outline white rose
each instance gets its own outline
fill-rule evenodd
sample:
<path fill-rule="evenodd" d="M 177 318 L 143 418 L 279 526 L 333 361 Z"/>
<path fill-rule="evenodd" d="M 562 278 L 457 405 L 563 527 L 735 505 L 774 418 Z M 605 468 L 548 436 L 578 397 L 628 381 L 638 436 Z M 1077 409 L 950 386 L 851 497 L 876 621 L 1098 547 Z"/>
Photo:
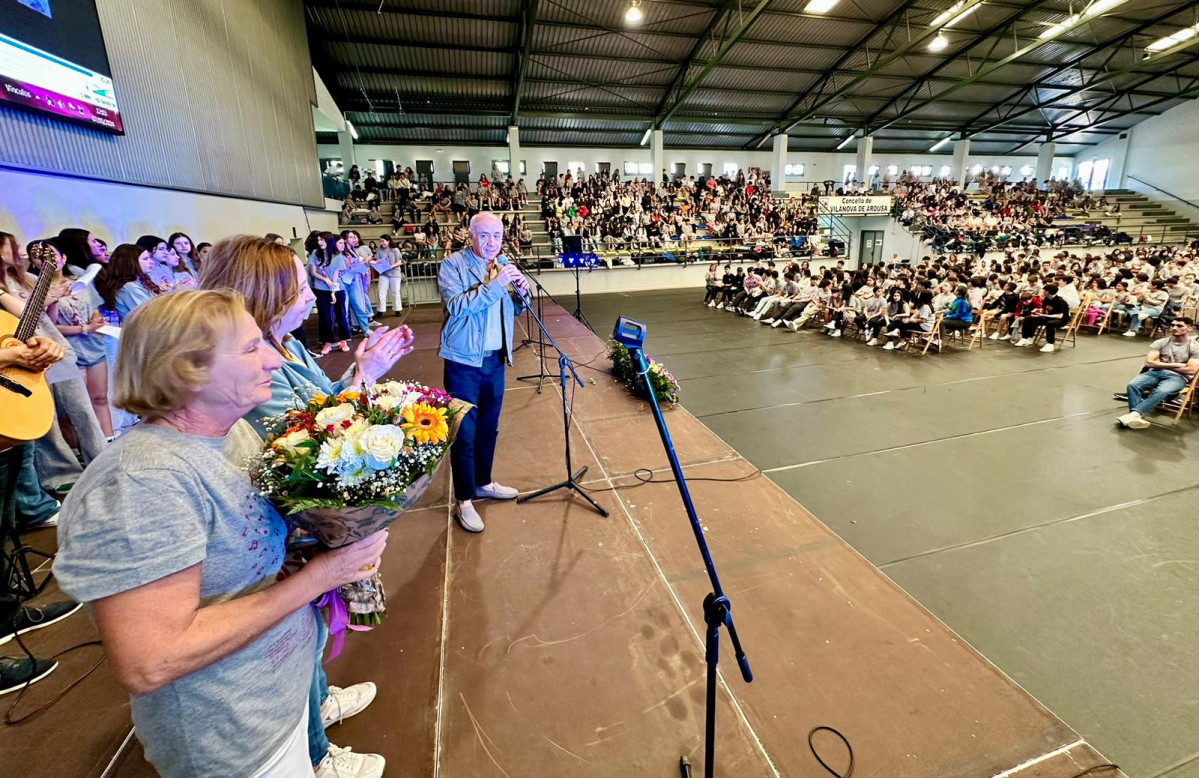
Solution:
<path fill-rule="evenodd" d="M 361 451 L 364 456 L 372 460 L 372 464 L 380 468 L 389 466 L 402 449 L 405 439 L 405 435 L 399 427 L 394 425 L 377 425 L 369 428 L 363 432 L 358 442 Z"/>
<path fill-rule="evenodd" d="M 349 421 L 353 418 L 355 409 L 353 405 L 344 403 L 339 405 L 324 409 L 316 415 L 315 421 L 318 426 L 325 427 L 331 425 L 335 427 L 340 427 L 343 422 Z"/>
<path fill-rule="evenodd" d="M 401 406 L 402 397 L 395 394 L 381 394 L 371 399 L 371 404 L 375 407 L 385 411 L 391 411 Z"/>
<path fill-rule="evenodd" d="M 274 443 L 275 448 L 293 456 L 298 453 L 297 445 L 312 440 L 307 430 L 302 429 L 293 432 L 281 438 L 277 439 Z"/>
<path fill-rule="evenodd" d="M 382 383 L 376 384 L 372 387 L 372 391 L 379 392 L 385 391 L 391 395 L 402 396 L 408 389 L 407 384 L 395 381 L 388 381 Z"/>

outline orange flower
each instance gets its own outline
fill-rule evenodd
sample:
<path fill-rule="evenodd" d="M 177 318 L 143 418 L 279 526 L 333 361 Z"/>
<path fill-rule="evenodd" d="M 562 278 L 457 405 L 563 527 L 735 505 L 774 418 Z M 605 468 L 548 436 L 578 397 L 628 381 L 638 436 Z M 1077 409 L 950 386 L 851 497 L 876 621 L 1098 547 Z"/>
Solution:
<path fill-rule="evenodd" d="M 401 427 L 404 433 L 418 444 L 429 443 L 444 443 L 448 437 L 448 426 L 445 416 L 446 411 L 442 408 L 436 408 L 424 403 L 415 403 L 402 410 L 401 416 L 404 422 Z"/>
<path fill-rule="evenodd" d="M 325 395 L 321 393 L 318 393 L 313 395 L 309 401 L 309 404 L 314 404 L 319 405 L 324 403 L 327 399 Z"/>
<path fill-rule="evenodd" d="M 336 396 L 340 402 L 356 402 L 359 398 L 361 394 L 357 391 L 344 391 Z"/>

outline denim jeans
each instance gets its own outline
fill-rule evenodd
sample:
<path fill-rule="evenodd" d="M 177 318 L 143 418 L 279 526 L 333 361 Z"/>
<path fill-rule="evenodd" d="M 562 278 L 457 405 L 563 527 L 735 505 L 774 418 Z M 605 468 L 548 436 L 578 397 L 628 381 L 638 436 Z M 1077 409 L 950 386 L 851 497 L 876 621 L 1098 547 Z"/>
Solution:
<path fill-rule="evenodd" d="M 308 753 L 313 766 L 318 766 L 328 752 L 330 744 L 323 725 L 320 708 L 328 696 L 327 676 L 323 668 L 322 658 L 328 635 L 328 630 L 323 616 L 318 610 L 314 615 L 317 626 L 315 660 L 315 666 L 309 693 L 307 725 L 308 737 Z"/>
<path fill-rule="evenodd" d="M 75 431 L 84 465 L 88 464 L 100 454 L 105 445 L 105 439 L 95 415 L 85 384 L 82 377 L 57 382 L 49 386 L 57 411 L 68 418 Z M 77 481 L 82 472 L 79 461 L 63 438 L 56 416 L 50 431 L 35 443 L 35 466 L 41 484 L 49 491 Z"/>
<path fill-rule="evenodd" d="M 1162 308 L 1146 307 L 1142 307 L 1131 312 L 1131 317 L 1128 331 L 1134 332 L 1138 331 L 1143 320 L 1159 317 L 1162 312 Z"/>
<path fill-rule="evenodd" d="M 19 447 L 19 472 L 16 488 L 16 505 L 18 525 L 27 527 L 36 525 L 48 519 L 58 511 L 58 502 L 45 491 L 40 484 L 35 466 L 35 454 L 33 445 L 27 444 Z"/>
<path fill-rule="evenodd" d="M 451 396 L 475 405 L 461 421 L 457 436 L 451 448 L 451 458 L 455 497 L 458 501 L 473 500 L 478 486 L 492 483 L 492 468 L 498 432 L 498 423 L 504 395 L 504 382 L 505 365 L 501 352 L 497 351 L 484 356 L 483 366 L 477 368 L 447 359 L 444 363 L 444 386 Z"/>
<path fill-rule="evenodd" d="M 1138 412 L 1143 416 L 1148 414 L 1167 398 L 1180 392 L 1188 385 L 1188 379 L 1180 374 L 1169 370 L 1153 369 L 1140 374 L 1130 381 L 1127 388 L 1129 410 Z M 1148 396 L 1143 396 L 1145 392 L 1149 392 Z"/>
<path fill-rule="evenodd" d="M 345 296 L 345 291 L 332 292 L 325 290 L 314 290 L 318 311 L 319 338 L 322 344 L 331 344 L 350 339 L 350 329 L 346 313 Z"/>
<path fill-rule="evenodd" d="M 369 296 L 365 293 L 360 280 L 356 279 L 347 285 L 347 293 L 350 312 L 357 328 L 365 332 L 369 332 L 369 322 L 373 314 L 369 300 Z"/>

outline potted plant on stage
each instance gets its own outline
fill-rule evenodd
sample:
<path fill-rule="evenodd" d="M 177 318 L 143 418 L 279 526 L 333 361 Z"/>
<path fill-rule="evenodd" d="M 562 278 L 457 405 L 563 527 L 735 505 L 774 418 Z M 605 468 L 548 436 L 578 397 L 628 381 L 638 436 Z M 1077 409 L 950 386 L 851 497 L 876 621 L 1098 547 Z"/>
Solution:
<path fill-rule="evenodd" d="M 254 486 L 276 505 L 290 526 L 310 534 L 327 548 L 337 548 L 383 530 L 417 502 L 427 490 L 450 447 L 462 416 L 472 406 L 453 399 L 441 390 L 410 382 L 391 381 L 331 396 L 316 394 L 305 404 L 266 421 L 268 433 L 263 452 L 249 469 Z M 332 657 L 338 654 L 346 629 L 370 629 L 385 611 L 385 595 L 378 575 L 327 593 L 316 604 L 330 608 L 329 627 L 333 640 Z"/>

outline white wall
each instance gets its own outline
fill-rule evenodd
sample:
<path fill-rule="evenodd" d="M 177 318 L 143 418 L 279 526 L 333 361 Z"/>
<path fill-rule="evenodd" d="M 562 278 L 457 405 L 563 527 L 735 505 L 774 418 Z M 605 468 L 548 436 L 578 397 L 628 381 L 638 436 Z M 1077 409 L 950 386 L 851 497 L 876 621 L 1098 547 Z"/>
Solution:
<path fill-rule="evenodd" d="M 1108 188 L 1126 188 L 1138 191 L 1179 211 L 1181 215 L 1199 219 L 1199 209 L 1178 201 L 1178 199 L 1199 203 L 1199 132 L 1199 101 L 1191 100 L 1173 108 L 1159 116 L 1149 118 L 1127 131 L 1128 137 L 1125 141 L 1117 136 L 1077 156 L 1077 163 L 1089 159 L 1111 159 L 1112 165 L 1107 184 Z M 1118 165 L 1123 155 L 1123 166 Z"/>
<path fill-rule="evenodd" d="M 81 227 L 95 233 L 109 243 L 110 249 L 123 242 L 131 242 L 146 233 L 165 237 L 176 230 L 185 232 L 198 242 L 212 242 L 232 234 L 245 233 L 259 235 L 274 232 L 289 238 L 295 234 L 302 238 L 312 229 L 336 229 L 338 212 L 274 203 L 34 173 L 0 168 L 0 230 L 15 233 L 21 242 L 57 234 L 63 227 Z"/>
<path fill-rule="evenodd" d="M 470 161 L 472 182 L 483 172 L 490 177 L 494 160 L 508 160 L 508 146 L 415 146 L 355 144 L 355 158 L 361 168 L 372 169 L 371 160 L 392 160 L 414 168 L 416 159 L 433 160 L 435 181 L 452 181 L 453 161 Z M 648 146 L 637 148 L 617 148 L 521 147 L 521 156 L 526 162 L 526 182 L 531 188 L 541 171 L 543 161 L 556 161 L 561 174 L 570 162 L 583 162 L 588 173 L 596 172 L 596 163 L 607 162 L 623 173 L 623 162 L 651 163 L 651 153 Z M 772 155 L 769 149 L 759 151 L 674 149 L 666 146 L 665 159 L 668 172 L 673 172 L 674 163 L 685 163 L 688 175 L 697 174 L 700 164 L 711 163 L 714 176 L 721 174 L 727 162 L 747 171 L 751 166 L 769 170 Z M 855 164 L 855 152 L 824 152 L 794 151 L 787 154 L 786 163 L 804 163 L 806 167 L 804 177 L 785 177 L 784 188 L 793 191 L 810 189 L 813 184 L 828 179 L 842 181 L 844 164 Z M 927 153 L 897 154 L 883 152 L 873 154 L 872 161 L 884 171 L 892 164 L 902 171 L 919 164 L 931 165 L 936 176 L 942 166 L 951 164 L 952 155 Z M 1018 180 L 1022 166 L 1036 167 L 1035 147 L 1030 155 L 1005 157 L 993 155 L 970 156 L 970 165 L 981 164 L 986 167 L 1010 165 L 1013 170 L 1013 177 Z M 318 146 L 318 156 L 323 159 L 337 159 L 341 157 L 340 147 L 326 144 Z M 1055 158 L 1054 170 L 1062 166 L 1073 169 L 1071 157 Z M 655 171 L 655 179 L 662 171 Z"/>

